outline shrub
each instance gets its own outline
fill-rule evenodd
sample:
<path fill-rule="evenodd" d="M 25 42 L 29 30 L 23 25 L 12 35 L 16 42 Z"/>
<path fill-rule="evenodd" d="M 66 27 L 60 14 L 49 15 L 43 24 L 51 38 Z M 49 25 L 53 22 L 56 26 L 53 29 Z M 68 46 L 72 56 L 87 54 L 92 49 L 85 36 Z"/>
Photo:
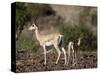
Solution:
<path fill-rule="evenodd" d="M 36 52 L 37 51 L 39 47 L 37 46 L 40 46 L 34 43 L 36 42 L 33 42 L 30 38 L 23 36 L 21 36 L 17 42 L 16 40 L 16 49 L 20 51 L 21 50 L 26 50 L 30 49 L 34 51 L 32 52 Z"/>
<path fill-rule="evenodd" d="M 45 17 L 43 16 L 48 16 L 56 13 L 52 10 L 52 8 L 47 4 L 41 4 L 37 3 L 39 4 L 35 3 L 26 3 L 20 2 L 22 3 L 17 2 L 16 5 L 16 32 L 18 36 L 19 37 L 21 33 L 24 28 L 24 26 L 26 26 L 28 22 L 33 22 L 33 18 L 38 18 L 42 16 Z"/>
<path fill-rule="evenodd" d="M 93 34 L 93 32 L 89 29 L 91 28 L 89 28 L 85 25 L 75 25 L 73 24 L 72 26 L 72 23 L 66 23 L 62 25 L 60 31 L 61 29 L 61 32 L 64 36 L 64 41 L 65 45 L 64 43 L 65 47 L 67 47 L 69 41 L 74 41 L 78 39 L 80 37 L 82 38 L 81 42 L 82 41 L 81 43 L 81 47 L 80 45 L 81 50 L 96 50 L 97 48 L 97 36 Z"/>

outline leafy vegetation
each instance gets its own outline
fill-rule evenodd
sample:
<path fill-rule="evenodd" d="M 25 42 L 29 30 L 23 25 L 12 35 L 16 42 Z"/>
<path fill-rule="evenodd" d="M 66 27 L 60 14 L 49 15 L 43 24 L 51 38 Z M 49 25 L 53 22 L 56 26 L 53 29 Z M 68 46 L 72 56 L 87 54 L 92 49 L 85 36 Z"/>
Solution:
<path fill-rule="evenodd" d="M 61 28 L 61 33 L 64 35 L 64 39 L 65 43 L 64 41 L 65 45 L 68 45 L 69 40 L 70 41 L 74 41 L 78 39 L 80 36 L 82 39 L 81 46 L 81 50 L 93 50 L 97 49 L 97 39 L 96 35 L 94 35 L 92 31 L 89 29 L 91 28 L 89 28 L 85 25 L 73 25 L 70 23 L 65 23 Z"/>
<path fill-rule="evenodd" d="M 64 22 L 62 16 L 60 19 L 62 19 L 61 26 L 60 23 L 59 24 L 59 26 L 57 23 L 56 27 L 58 26 L 59 29 L 60 27 L 60 31 L 64 36 L 64 44 L 66 48 L 67 46 L 69 41 L 74 41 L 78 39 L 80 37 L 82 37 L 81 50 L 96 50 L 97 48 L 97 34 L 93 34 L 93 31 L 91 31 L 91 27 L 90 29 L 88 25 L 95 25 L 95 28 L 97 23 L 96 22 L 97 15 L 96 11 L 92 11 L 93 8 L 88 7 L 84 7 L 82 11 L 79 14 L 80 18 L 79 19 L 79 23 L 77 23 L 73 21 L 73 23 L 69 22 L 64 23 L 66 22 Z M 55 17 L 50 15 L 54 14 L 52 15 L 56 14 L 54 10 L 47 4 L 43 4 L 29 3 L 16 3 L 16 33 L 18 34 L 18 38 L 19 38 L 17 42 L 17 47 L 19 50 L 24 49 L 33 49 L 34 51 L 38 49 L 39 48 L 38 45 L 35 44 L 31 39 L 24 36 L 19 37 L 22 31 L 27 24 L 27 22 L 30 22 L 30 24 L 33 20 L 33 18 L 41 17 L 41 19 L 43 18 L 45 20 L 44 17 L 46 18 L 46 16 L 50 16 L 52 17 L 50 18 Z M 49 19 L 51 20 L 47 20 L 50 22 L 56 22 L 55 21 L 53 21 L 53 19 Z M 46 21 L 42 21 L 45 22 L 47 22 L 47 26 L 49 25 L 47 21 Z M 59 16 L 58 19 L 56 21 L 57 22 L 59 22 L 59 20 Z"/>
<path fill-rule="evenodd" d="M 41 4 L 37 3 L 39 4 L 27 3 L 21 3 L 17 2 L 16 5 L 16 32 L 18 36 L 19 37 L 21 33 L 24 28 L 25 25 L 26 27 L 27 22 L 29 22 L 33 21 L 33 18 L 35 18 L 43 16 L 50 15 L 55 13 L 52 9 L 48 4 Z"/>
<path fill-rule="evenodd" d="M 23 36 L 21 36 L 17 42 L 16 40 L 16 49 L 18 50 L 22 50 L 26 49 L 24 50 L 31 49 L 32 49 L 34 53 L 35 52 L 38 50 L 39 46 L 40 45 L 36 45 L 30 38 Z"/>

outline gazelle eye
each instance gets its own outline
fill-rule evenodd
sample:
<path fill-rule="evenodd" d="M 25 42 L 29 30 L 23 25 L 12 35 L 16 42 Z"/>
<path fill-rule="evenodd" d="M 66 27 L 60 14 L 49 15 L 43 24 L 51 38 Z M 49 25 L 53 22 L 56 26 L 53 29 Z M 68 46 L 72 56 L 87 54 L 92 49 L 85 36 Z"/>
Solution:
<path fill-rule="evenodd" d="M 32 24 L 33 28 L 35 25 L 36 24 Z"/>

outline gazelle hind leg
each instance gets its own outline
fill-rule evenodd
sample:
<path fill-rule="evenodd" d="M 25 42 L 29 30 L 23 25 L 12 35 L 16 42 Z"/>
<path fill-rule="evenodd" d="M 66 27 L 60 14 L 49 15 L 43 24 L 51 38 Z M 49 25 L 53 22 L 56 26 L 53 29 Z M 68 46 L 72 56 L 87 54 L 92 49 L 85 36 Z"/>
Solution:
<path fill-rule="evenodd" d="M 61 52 L 58 46 L 54 45 L 55 48 L 58 54 L 57 61 L 56 59 L 56 63 L 57 65 L 61 54 Z"/>
<path fill-rule="evenodd" d="M 77 51 L 75 51 L 75 56 L 74 54 L 75 60 L 75 64 L 77 64 Z"/>
<path fill-rule="evenodd" d="M 73 45 L 71 46 L 72 50 L 72 61 L 74 65 L 75 62 L 75 53 Z"/>
<path fill-rule="evenodd" d="M 68 56 L 68 60 L 67 58 L 68 63 L 66 64 L 69 64 L 70 60 L 70 50 L 69 49 L 67 54 Z"/>
<path fill-rule="evenodd" d="M 68 58 L 67 59 L 69 65 L 70 60 L 70 56 L 71 46 L 69 42 L 68 49 L 68 53 L 67 51 Z"/>
<path fill-rule="evenodd" d="M 46 65 L 46 49 L 45 45 L 43 46 L 44 52 L 44 65 Z"/>
<path fill-rule="evenodd" d="M 66 52 L 63 46 L 62 48 L 61 48 L 64 54 L 65 63 L 66 65 Z"/>

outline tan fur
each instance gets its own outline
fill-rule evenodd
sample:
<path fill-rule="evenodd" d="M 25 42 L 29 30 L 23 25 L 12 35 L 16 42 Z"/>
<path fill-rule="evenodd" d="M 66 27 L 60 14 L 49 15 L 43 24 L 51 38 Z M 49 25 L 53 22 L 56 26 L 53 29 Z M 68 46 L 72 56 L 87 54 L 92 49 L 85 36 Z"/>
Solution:
<path fill-rule="evenodd" d="M 58 38 L 62 36 L 60 33 L 55 33 L 44 35 L 39 33 L 38 28 L 34 23 L 33 25 L 29 27 L 29 30 L 35 30 L 35 34 L 37 39 L 42 47 L 43 47 L 44 51 L 44 61 L 45 59 L 44 63 L 46 66 L 46 46 L 48 46 L 53 45 L 55 48 L 58 54 L 57 61 L 56 59 L 56 64 L 57 64 L 61 54 L 61 52 L 58 46 Z M 66 52 L 63 46 L 62 48 L 61 48 L 64 54 L 65 58 L 65 65 L 66 63 Z"/>

